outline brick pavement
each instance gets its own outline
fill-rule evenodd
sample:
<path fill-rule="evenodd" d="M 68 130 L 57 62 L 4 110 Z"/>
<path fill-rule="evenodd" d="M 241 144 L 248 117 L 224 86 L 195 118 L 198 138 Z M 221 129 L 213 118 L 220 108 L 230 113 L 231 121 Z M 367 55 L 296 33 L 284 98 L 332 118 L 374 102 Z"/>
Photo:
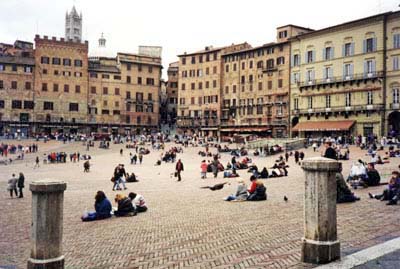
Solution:
<path fill-rule="evenodd" d="M 236 191 L 236 179 L 222 179 L 222 174 L 216 179 L 200 180 L 200 161 L 204 158 L 197 155 L 198 148 L 190 148 L 178 157 L 183 160 L 185 167 L 182 182 L 178 183 L 170 176 L 174 169 L 174 164 L 153 165 L 160 152 L 154 152 L 145 156 L 143 165 L 130 166 L 128 159 L 128 150 L 124 149 L 124 157 L 119 156 L 120 145 L 113 145 L 111 150 L 90 150 L 94 157 L 92 171 L 88 174 L 83 174 L 82 163 L 52 164 L 33 169 L 33 163 L 29 162 L 0 167 L 0 190 L 5 190 L 7 180 L 12 172 L 24 171 L 28 183 L 34 179 L 52 178 L 64 180 L 69 184 L 65 193 L 64 222 L 64 252 L 66 259 L 66 268 L 308 268 L 312 266 L 300 263 L 300 241 L 303 231 L 303 200 L 304 178 L 301 169 L 290 159 L 289 178 L 266 179 L 268 200 L 260 202 L 227 203 L 222 198 Z M 367 191 L 380 192 L 384 186 L 355 191 L 363 199 L 356 203 L 338 205 L 338 232 L 343 254 L 349 254 L 400 235 L 399 206 L 390 207 L 381 202 L 367 198 Z M 104 190 L 111 201 L 115 193 L 111 189 L 110 176 L 114 166 L 119 162 L 126 163 L 128 172 L 135 171 L 141 182 L 128 184 L 128 191 L 132 190 L 144 195 L 150 208 L 148 212 L 129 218 L 116 218 L 88 223 L 81 222 L 80 217 L 84 210 L 93 208 L 94 195 L 97 190 Z M 15 265 L 19 268 L 25 268 L 29 252 L 30 205 L 31 199 L 29 191 L 25 187 L 26 199 L 9 199 L 6 191 L 0 191 L 0 235 L 0 265 Z M 221 190 L 213 192 L 199 187 L 229 180 L 233 183 Z M 391 159 L 391 163 L 377 168 L 383 173 L 389 173 L 399 164 L 400 159 Z M 253 157 L 259 168 L 265 165 L 272 166 L 275 157 L 265 158 Z M 70 145 L 59 145 L 71 151 L 77 149 L 84 153 L 84 147 L 78 143 Z M 352 158 L 357 159 L 365 153 L 352 148 Z M 344 163 L 344 175 L 348 174 L 351 162 Z M 250 175 L 242 170 L 238 173 L 247 181 Z M 319 154 L 306 149 L 306 158 Z M 224 165 L 231 157 L 224 154 L 222 158 Z M 289 203 L 283 202 L 283 194 L 289 197 Z M 53 142 L 46 147 L 58 147 Z"/>

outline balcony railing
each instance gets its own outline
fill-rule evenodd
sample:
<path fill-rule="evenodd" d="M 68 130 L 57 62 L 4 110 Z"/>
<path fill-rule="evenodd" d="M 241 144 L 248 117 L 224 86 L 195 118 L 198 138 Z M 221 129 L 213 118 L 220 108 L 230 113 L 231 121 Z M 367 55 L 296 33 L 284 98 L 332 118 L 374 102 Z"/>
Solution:
<path fill-rule="evenodd" d="M 292 110 L 293 114 L 297 115 L 302 114 L 326 113 L 337 112 L 342 112 L 373 111 L 379 111 L 383 109 L 385 105 L 381 104 L 374 104 L 370 105 L 366 105 L 346 106 L 339 106 L 327 108 L 326 107 L 320 108 L 299 109 Z"/>
<path fill-rule="evenodd" d="M 383 77 L 383 73 L 384 72 L 380 71 L 378 72 L 364 73 L 360 73 L 347 76 L 340 76 L 334 77 L 315 80 L 312 80 L 299 82 L 296 84 L 300 87 L 298 88 L 317 86 L 333 84 L 337 83 L 341 83 L 358 81 L 375 79 Z"/>
<path fill-rule="evenodd" d="M 220 124 L 220 120 L 216 118 L 200 118 L 194 117 L 192 118 L 188 117 L 178 117 L 177 122 L 178 126 L 183 127 L 189 127 L 193 128 L 200 127 L 204 128 L 207 127 L 218 127 Z"/>

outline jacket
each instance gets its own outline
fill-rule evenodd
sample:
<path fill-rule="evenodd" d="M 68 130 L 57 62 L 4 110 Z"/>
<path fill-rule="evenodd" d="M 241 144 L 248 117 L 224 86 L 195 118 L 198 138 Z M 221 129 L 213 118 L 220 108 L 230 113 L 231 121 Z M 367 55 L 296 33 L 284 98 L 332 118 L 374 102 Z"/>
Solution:
<path fill-rule="evenodd" d="M 9 178 L 8 183 L 7 190 L 12 190 L 16 189 L 16 187 L 18 179 L 14 177 L 10 179 Z"/>
<path fill-rule="evenodd" d="M 324 157 L 327 158 L 337 160 L 337 156 L 336 152 L 333 148 L 329 147 L 328 147 L 325 152 Z"/>
<path fill-rule="evenodd" d="M 176 171 L 180 172 L 178 171 L 184 171 L 184 167 L 182 162 L 178 162 L 176 165 Z"/>
<path fill-rule="evenodd" d="M 134 208 L 130 199 L 126 197 L 126 198 L 118 202 L 118 212 L 121 213 L 127 213 L 134 212 Z"/>
<path fill-rule="evenodd" d="M 20 175 L 18 179 L 17 186 L 19 188 L 24 188 L 24 179 L 25 181 L 24 175 Z"/>
<path fill-rule="evenodd" d="M 236 195 L 236 200 L 246 200 L 248 196 L 248 194 L 246 186 L 243 184 L 242 184 L 238 186 L 237 191 L 235 197 Z"/>
<path fill-rule="evenodd" d="M 266 189 L 264 185 L 258 185 L 256 188 L 255 192 L 248 197 L 247 200 L 252 201 L 258 201 L 265 200 L 267 199 L 266 190 Z"/>
<path fill-rule="evenodd" d="M 97 219 L 103 219 L 111 217 L 111 213 L 112 207 L 111 202 L 106 198 L 101 201 L 102 202 L 96 203 L 95 202 L 95 207 L 96 215 Z"/>

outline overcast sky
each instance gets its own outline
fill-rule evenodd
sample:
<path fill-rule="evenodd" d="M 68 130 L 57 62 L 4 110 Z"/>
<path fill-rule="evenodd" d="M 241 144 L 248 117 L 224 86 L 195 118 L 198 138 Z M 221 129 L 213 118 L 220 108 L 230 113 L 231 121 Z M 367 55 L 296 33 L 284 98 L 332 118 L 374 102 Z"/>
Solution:
<path fill-rule="evenodd" d="M 169 63 L 177 60 L 176 55 L 201 49 L 208 45 L 221 46 L 236 43 L 247 42 L 254 46 L 274 41 L 276 36 L 276 27 L 287 24 L 294 24 L 315 29 L 321 28 L 387 11 L 399 10 L 400 1 L 396 0 L 306 0 L 298 1 L 280 0 L 276 1 L 260 0 L 185 0 L 59 0 L 0 0 L 0 42 L 12 43 L 17 39 L 33 42 L 35 34 L 60 37 L 64 36 L 65 13 L 75 4 L 77 11 L 83 13 L 83 38 L 89 41 L 91 52 L 97 47 L 98 39 L 103 31 L 107 41 L 108 53 L 125 52 L 136 53 L 138 45 L 154 45 L 163 47 L 163 63 L 165 72 Z M 163 75 L 166 80 L 166 72 Z"/>

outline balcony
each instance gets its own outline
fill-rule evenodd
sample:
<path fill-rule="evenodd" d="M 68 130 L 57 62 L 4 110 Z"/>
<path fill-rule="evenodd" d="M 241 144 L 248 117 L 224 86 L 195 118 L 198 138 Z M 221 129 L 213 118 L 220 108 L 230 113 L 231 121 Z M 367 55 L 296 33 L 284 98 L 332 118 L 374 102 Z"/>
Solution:
<path fill-rule="evenodd" d="M 369 80 L 376 80 L 383 77 L 383 73 L 384 72 L 380 71 L 379 72 L 365 73 L 360 73 L 349 76 L 342 76 L 327 78 L 316 80 L 298 82 L 297 84 L 300 90 L 310 88 L 330 86 L 333 87 L 334 85 L 339 86 L 340 84 L 351 83 L 349 84 L 356 83 L 365 82 Z"/>
<path fill-rule="evenodd" d="M 277 66 L 268 66 L 262 69 L 263 74 L 264 73 L 269 72 L 273 72 L 278 70 Z"/>
<path fill-rule="evenodd" d="M 177 123 L 179 127 L 194 128 L 214 128 L 219 127 L 220 123 L 219 119 L 215 118 L 210 118 L 190 117 L 178 117 L 177 119 Z"/>
<path fill-rule="evenodd" d="M 367 105 L 345 106 L 337 106 L 328 108 L 324 107 L 317 108 L 301 109 L 297 109 L 291 111 L 295 115 L 307 115 L 318 114 L 331 113 L 350 112 L 354 112 L 375 111 L 380 111 L 384 108 L 384 104 L 374 104 L 372 105 Z"/>
<path fill-rule="evenodd" d="M 390 108 L 393 109 L 397 109 L 397 111 L 400 107 L 400 104 L 398 103 L 392 103 L 391 105 L 390 103 Z"/>

